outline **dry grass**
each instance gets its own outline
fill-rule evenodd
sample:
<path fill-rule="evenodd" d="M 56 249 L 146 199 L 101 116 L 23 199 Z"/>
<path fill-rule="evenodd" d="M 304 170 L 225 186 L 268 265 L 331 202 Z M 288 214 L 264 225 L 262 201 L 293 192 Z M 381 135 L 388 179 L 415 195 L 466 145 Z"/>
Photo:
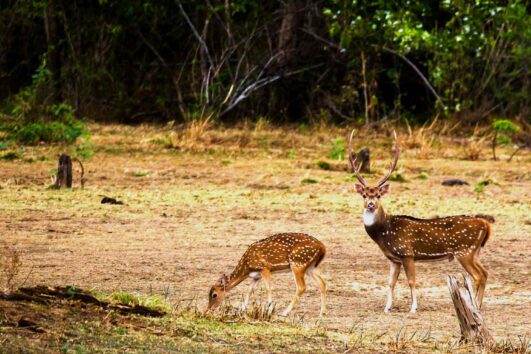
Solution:
<path fill-rule="evenodd" d="M 115 301 L 127 303 L 146 301 L 143 296 L 157 295 L 175 306 L 169 318 L 147 323 L 105 314 L 91 315 L 89 322 L 77 315 L 68 323 L 68 309 L 53 310 L 48 319 L 63 329 L 39 340 L 25 332 L 0 330 L 0 342 L 18 348 L 38 348 L 47 343 L 58 351 L 65 340 L 82 349 L 112 350 L 145 348 L 172 351 L 322 351 L 383 352 L 456 351 L 459 330 L 445 281 L 446 274 L 462 272 L 457 262 L 418 264 L 420 304 L 418 315 L 408 315 L 408 290 L 402 274 L 397 290 L 397 312 L 383 314 L 388 263 L 364 230 L 361 220 L 361 199 L 353 193 L 353 178 L 342 169 L 323 170 L 314 162 L 326 160 L 337 139 L 345 139 L 348 128 L 273 127 L 265 121 L 224 129 L 214 126 L 194 129 L 198 142 L 190 146 L 183 137 L 180 147 L 170 147 L 161 142 L 168 132 L 168 127 L 92 125 L 95 156 L 85 163 L 87 182 L 84 190 L 56 191 L 46 190 L 60 147 L 40 146 L 25 149 L 24 158 L 32 157 L 34 162 L 0 161 L 0 185 L 2 196 L 0 230 L 5 242 L 25 251 L 20 275 L 35 267 L 26 284 L 75 285 L 115 294 Z M 383 201 L 389 212 L 423 217 L 477 213 L 494 214 L 493 235 L 481 257 L 490 274 L 484 306 L 487 324 L 495 336 L 519 349 L 518 336 L 530 336 L 528 273 L 530 217 L 531 154 L 524 150 L 511 161 L 461 161 L 463 143 L 446 144 L 452 137 L 436 137 L 448 154 L 440 155 L 435 144 L 433 158 L 418 160 L 415 151 L 403 148 L 398 168 L 408 183 L 392 182 L 392 191 Z M 230 308 L 210 316 L 202 315 L 209 287 L 223 272 L 230 272 L 249 243 L 281 230 L 313 234 L 326 244 L 328 252 L 322 271 L 330 287 L 328 315 L 319 321 L 319 294 L 311 284 L 291 318 L 268 317 L 260 302 L 244 314 Z M 355 139 L 355 149 L 370 145 L 374 174 L 367 177 L 370 182 L 379 178 L 390 162 L 390 138 L 370 130 L 362 130 Z M 294 285 L 289 274 L 274 274 L 274 300 L 282 309 L 293 297 Z M 439 183 L 450 176 L 469 180 L 470 187 L 444 187 Z M 474 192 L 475 182 L 487 175 L 499 183 L 485 185 L 482 193 Z M 243 284 L 230 292 L 227 299 L 237 305 L 247 286 Z M 124 201 L 123 206 L 100 204 L 103 194 Z M 300 183 L 307 178 L 317 183 Z M 423 172 L 425 179 L 414 179 Z"/>
<path fill-rule="evenodd" d="M 4 288 L 6 292 L 7 291 L 13 291 L 16 287 L 15 281 L 21 270 L 22 266 L 22 262 L 20 253 L 16 247 L 5 244 L 0 243 L 0 286 Z"/>

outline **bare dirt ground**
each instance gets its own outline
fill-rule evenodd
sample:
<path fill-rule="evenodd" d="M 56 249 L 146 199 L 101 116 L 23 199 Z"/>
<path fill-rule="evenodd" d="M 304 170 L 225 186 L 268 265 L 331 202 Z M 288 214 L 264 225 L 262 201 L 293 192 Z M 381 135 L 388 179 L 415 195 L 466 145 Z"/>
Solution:
<path fill-rule="evenodd" d="M 335 130 L 314 135 L 282 132 L 275 134 L 253 132 L 233 139 L 232 133 L 213 134 L 205 145 L 182 150 L 164 147 L 160 139 L 161 129 L 141 127 L 93 126 L 94 157 L 85 162 L 87 183 L 84 190 L 62 191 L 47 190 L 60 147 L 27 149 L 24 155 L 35 158 L 36 162 L 0 161 L 0 238 L 6 244 L 15 246 L 21 253 L 23 268 L 18 281 L 28 286 L 39 284 L 60 285 L 74 284 L 84 288 L 111 292 L 119 290 L 161 294 L 171 301 L 197 302 L 200 307 L 205 307 L 208 289 L 222 273 L 229 273 L 249 244 L 277 232 L 305 232 L 324 241 L 328 251 L 322 269 L 329 286 L 327 318 L 319 324 L 333 331 L 358 333 L 384 341 L 393 339 L 400 331 L 436 342 L 457 338 L 459 328 L 446 284 L 446 275 L 463 272 L 457 262 L 419 263 L 417 273 L 420 298 L 418 314 L 409 314 L 409 293 L 404 274 L 400 276 L 396 294 L 396 309 L 390 314 L 383 314 L 388 262 L 363 229 L 361 198 L 354 194 L 353 180 L 346 171 L 321 170 L 314 162 L 326 159 L 334 138 L 342 138 L 347 131 Z M 524 150 L 510 163 L 491 160 L 486 148 L 478 162 L 460 159 L 465 146 L 448 138 L 441 141 L 426 158 L 416 159 L 418 149 L 403 147 L 398 169 L 407 179 L 406 183 L 391 182 L 391 193 L 382 200 L 388 212 L 423 217 L 481 213 L 494 215 L 493 234 L 482 254 L 482 262 L 490 272 L 482 311 L 492 333 L 498 338 L 531 336 L 531 289 L 530 285 L 531 253 L 531 155 Z M 310 285 L 299 306 L 288 321 L 311 327 L 318 321 L 319 299 L 316 287 Z M 373 148 L 374 180 L 381 176 L 390 159 L 390 141 L 382 135 L 365 137 L 356 142 L 356 148 L 370 144 Z M 280 308 L 287 305 L 294 291 L 293 280 L 289 274 L 274 275 L 274 298 Z M 464 178 L 471 186 L 443 187 L 440 182 L 447 177 Z M 238 304 L 248 285 L 244 282 L 229 295 L 230 304 Z M 486 186 L 482 193 L 473 192 L 476 182 L 485 176 L 494 178 L 497 183 Z M 124 206 L 99 204 L 104 195 L 124 201 Z M 338 169 L 347 162 L 332 161 L 333 169 Z M 428 179 L 415 179 L 422 172 L 427 172 Z"/>

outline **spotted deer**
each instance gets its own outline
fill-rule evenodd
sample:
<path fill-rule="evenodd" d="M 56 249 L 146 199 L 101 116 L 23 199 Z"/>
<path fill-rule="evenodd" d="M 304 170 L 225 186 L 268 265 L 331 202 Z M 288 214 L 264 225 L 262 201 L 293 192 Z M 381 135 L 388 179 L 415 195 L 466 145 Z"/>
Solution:
<path fill-rule="evenodd" d="M 244 299 L 242 310 L 246 309 L 250 298 L 262 278 L 267 289 L 269 306 L 272 306 L 272 273 L 292 270 L 296 284 L 296 293 L 290 304 L 281 315 L 288 315 L 306 290 L 305 275 L 309 275 L 319 287 L 321 295 L 321 317 L 324 313 L 326 306 L 326 283 L 323 279 L 318 268 L 326 253 L 324 244 L 312 236 L 300 233 L 280 233 L 253 243 L 246 251 L 233 271 L 229 276 L 223 275 L 215 285 L 210 289 L 208 310 L 218 307 L 223 301 L 227 292 L 249 277 L 252 279 L 249 290 Z"/>
<path fill-rule="evenodd" d="M 494 218 L 486 215 L 467 216 L 463 215 L 429 219 L 421 219 L 403 215 L 391 215 L 385 211 L 380 200 L 389 190 L 389 184 L 385 184 L 396 167 L 399 154 L 398 140 L 395 131 L 394 136 L 395 144 L 394 159 L 387 174 L 373 187 L 369 187 L 356 167 L 356 159 L 352 157 L 352 140 L 354 131 L 352 131 L 349 141 L 348 152 L 349 159 L 352 169 L 360 184 L 355 185 L 356 191 L 363 197 L 364 203 L 363 219 L 366 232 L 390 261 L 390 271 L 388 283 L 387 301 L 384 312 L 391 312 L 393 300 L 393 292 L 402 266 L 403 267 L 410 287 L 412 300 L 410 312 L 415 313 L 417 309 L 415 262 L 447 259 L 451 261 L 455 258 L 472 277 L 477 301 L 480 307 L 483 299 L 488 273 L 479 260 L 480 251 L 485 245 L 491 234 L 490 222 L 494 222 Z"/>

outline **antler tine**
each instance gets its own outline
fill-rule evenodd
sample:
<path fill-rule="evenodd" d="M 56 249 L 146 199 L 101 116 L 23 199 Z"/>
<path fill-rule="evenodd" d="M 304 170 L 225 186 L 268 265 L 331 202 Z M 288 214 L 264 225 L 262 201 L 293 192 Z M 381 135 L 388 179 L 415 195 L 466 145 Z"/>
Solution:
<path fill-rule="evenodd" d="M 396 167 L 398 159 L 399 153 L 399 146 L 396 132 L 397 131 L 393 130 L 393 133 L 395 141 L 395 149 L 394 160 L 391 164 L 390 169 L 386 176 L 384 177 L 378 182 L 377 187 L 380 187 L 386 183 L 389 178 Z"/>
<path fill-rule="evenodd" d="M 352 157 L 352 140 L 355 130 L 353 129 L 350 135 L 348 147 L 348 158 L 350 162 L 352 169 L 356 176 L 359 182 L 365 187 L 367 187 L 367 185 L 364 179 L 360 174 L 356 167 L 355 163 L 357 159 L 357 156 L 354 160 Z"/>

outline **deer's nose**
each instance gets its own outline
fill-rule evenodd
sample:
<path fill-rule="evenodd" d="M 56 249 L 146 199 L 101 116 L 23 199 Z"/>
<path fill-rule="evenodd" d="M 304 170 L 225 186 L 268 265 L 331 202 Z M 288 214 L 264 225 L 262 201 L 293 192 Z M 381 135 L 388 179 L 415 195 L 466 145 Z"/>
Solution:
<path fill-rule="evenodd" d="M 373 202 L 369 202 L 367 205 L 367 208 L 372 209 L 376 208 L 375 207 L 375 204 Z"/>

